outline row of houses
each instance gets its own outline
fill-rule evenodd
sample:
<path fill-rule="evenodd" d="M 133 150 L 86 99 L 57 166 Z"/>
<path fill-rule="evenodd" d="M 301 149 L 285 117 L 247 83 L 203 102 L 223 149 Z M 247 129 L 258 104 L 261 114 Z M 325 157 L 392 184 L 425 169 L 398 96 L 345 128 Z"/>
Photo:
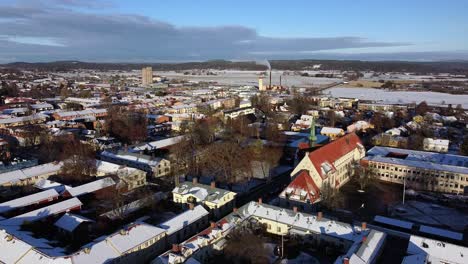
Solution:
<path fill-rule="evenodd" d="M 321 213 L 314 215 L 306 214 L 298 211 L 297 207 L 291 210 L 265 204 L 261 200 L 257 202 L 250 202 L 239 208 L 234 208 L 233 212 L 217 222 L 212 222 L 208 228 L 180 244 L 173 245 L 171 249 L 152 261 L 153 264 L 198 263 L 203 263 L 216 253 L 221 253 L 227 243 L 228 235 L 237 228 L 255 225 L 264 226 L 267 233 L 274 235 L 294 235 L 305 241 L 314 241 L 317 245 L 322 244 L 332 245 L 341 253 L 334 263 L 375 263 L 383 249 L 387 235 L 382 232 L 368 228 L 364 222 L 361 226 L 355 226 L 325 218 Z"/>
<path fill-rule="evenodd" d="M 19 228 L 24 221 L 34 222 L 50 216 L 66 213 L 54 224 L 64 229 L 72 228 L 73 221 L 85 222 L 91 220 L 67 212 L 80 210 L 82 203 L 75 197 L 22 215 L 0 221 L 0 247 L 2 251 L 0 258 L 0 263 L 68 263 L 72 264 L 83 263 L 125 263 L 132 262 L 136 263 L 145 262 L 163 252 L 172 243 L 180 243 L 208 225 L 208 212 L 201 205 L 194 207 L 156 226 L 140 221 L 132 223 L 109 235 L 97 239 L 73 253 L 66 253 L 63 249 L 54 247 L 52 242 L 44 239 L 38 239 L 33 237 Z"/>

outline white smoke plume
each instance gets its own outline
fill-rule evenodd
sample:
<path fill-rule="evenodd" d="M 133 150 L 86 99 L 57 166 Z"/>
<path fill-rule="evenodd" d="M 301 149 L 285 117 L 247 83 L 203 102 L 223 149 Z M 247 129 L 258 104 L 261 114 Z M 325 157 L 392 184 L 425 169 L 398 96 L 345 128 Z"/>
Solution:
<path fill-rule="evenodd" d="M 268 69 L 270 72 L 271 70 L 271 66 L 268 60 L 264 59 L 266 60 L 262 60 L 256 61 L 257 66 L 258 65 L 263 65 L 269 68 Z"/>

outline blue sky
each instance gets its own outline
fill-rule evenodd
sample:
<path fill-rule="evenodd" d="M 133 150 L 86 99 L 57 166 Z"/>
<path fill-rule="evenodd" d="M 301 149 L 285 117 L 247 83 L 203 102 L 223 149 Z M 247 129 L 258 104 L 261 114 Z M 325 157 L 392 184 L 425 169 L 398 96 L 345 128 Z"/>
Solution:
<path fill-rule="evenodd" d="M 77 59 L 97 61 L 177 61 L 219 59 L 256 59 L 260 57 L 272 59 L 324 58 L 436 60 L 441 59 L 468 59 L 468 2 L 459 0 L 445 1 L 418 0 L 404 1 L 397 0 L 387 1 L 356 0 L 352 1 L 315 1 L 311 0 L 279 1 L 240 0 L 236 1 L 149 0 L 5 0 L 0 3 L 0 48 L 5 48 L 0 53 L 0 61 L 23 60 L 36 60 Z M 109 46 L 115 47 L 113 51 L 109 50 Z M 57 18 L 50 19 L 51 14 Z"/>

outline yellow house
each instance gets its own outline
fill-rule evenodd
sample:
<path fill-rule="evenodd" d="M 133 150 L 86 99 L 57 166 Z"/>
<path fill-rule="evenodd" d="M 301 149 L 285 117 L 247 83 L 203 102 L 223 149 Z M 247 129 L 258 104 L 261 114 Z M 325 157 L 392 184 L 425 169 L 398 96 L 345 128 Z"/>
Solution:
<path fill-rule="evenodd" d="M 424 121 L 424 117 L 420 115 L 417 115 L 413 117 L 413 121 L 417 123 L 422 123 Z"/>
<path fill-rule="evenodd" d="M 188 204 L 192 203 L 194 204 L 198 203 L 202 204 L 210 210 L 210 213 L 214 214 L 214 216 L 219 217 L 232 211 L 234 207 L 236 193 L 227 190 L 216 188 L 214 181 L 209 185 L 199 184 L 195 177 L 192 182 L 186 182 L 182 183 L 174 188 L 172 192 L 173 196 L 173 200 L 175 203 Z"/>

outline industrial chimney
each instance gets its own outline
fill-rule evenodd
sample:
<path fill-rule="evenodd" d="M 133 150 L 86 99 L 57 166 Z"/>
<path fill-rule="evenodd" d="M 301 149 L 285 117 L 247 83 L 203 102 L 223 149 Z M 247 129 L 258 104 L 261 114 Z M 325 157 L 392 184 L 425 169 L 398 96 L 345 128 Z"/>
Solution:
<path fill-rule="evenodd" d="M 272 72 L 270 67 L 269 78 L 269 88 L 272 89 Z"/>

